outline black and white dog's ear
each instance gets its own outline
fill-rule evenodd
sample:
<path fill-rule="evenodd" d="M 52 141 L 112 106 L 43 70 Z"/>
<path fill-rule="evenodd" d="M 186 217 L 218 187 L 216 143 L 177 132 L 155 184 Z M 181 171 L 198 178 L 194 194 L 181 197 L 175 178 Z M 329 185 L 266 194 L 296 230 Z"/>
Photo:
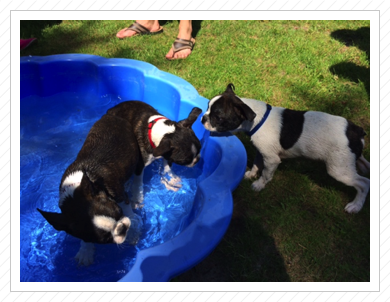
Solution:
<path fill-rule="evenodd" d="M 256 116 L 256 113 L 248 106 L 239 99 L 238 98 L 234 98 L 239 100 L 237 100 L 234 101 L 234 108 L 237 114 L 241 115 L 243 119 L 247 120 L 251 122 L 253 121 Z"/>
<path fill-rule="evenodd" d="M 230 93 L 234 93 L 235 87 L 232 83 L 229 83 L 227 86 L 226 90 L 225 91 L 225 92 Z"/>
<path fill-rule="evenodd" d="M 242 101 L 239 97 L 235 95 L 234 90 L 235 90 L 235 86 L 231 83 L 229 83 L 226 88 L 225 93 L 229 94 L 229 99 L 231 99 L 234 103 L 234 108 L 237 114 L 241 116 L 244 120 L 253 121 L 256 116 L 255 112 L 248 106 L 244 103 Z"/>
<path fill-rule="evenodd" d="M 166 154 L 172 150 L 171 144 L 171 140 L 166 138 L 164 139 L 162 139 L 159 145 L 154 149 L 153 150 L 153 155 L 154 157 L 158 157 L 162 156 Z"/>
<path fill-rule="evenodd" d="M 68 229 L 68 223 L 62 213 L 49 212 L 43 211 L 37 208 L 37 209 L 48 222 L 58 231 L 67 231 Z"/>
<path fill-rule="evenodd" d="M 196 120 L 198 117 L 202 112 L 202 111 L 200 108 L 196 107 L 194 107 L 187 118 L 178 122 L 178 125 L 186 128 L 190 128 Z"/>
<path fill-rule="evenodd" d="M 92 193 L 97 194 L 101 191 L 103 191 L 105 190 L 105 186 L 103 178 L 101 177 L 93 179 L 90 178 L 90 174 L 88 172 L 84 172 L 83 175 L 80 186 L 79 187 L 85 192 L 94 192 Z"/>

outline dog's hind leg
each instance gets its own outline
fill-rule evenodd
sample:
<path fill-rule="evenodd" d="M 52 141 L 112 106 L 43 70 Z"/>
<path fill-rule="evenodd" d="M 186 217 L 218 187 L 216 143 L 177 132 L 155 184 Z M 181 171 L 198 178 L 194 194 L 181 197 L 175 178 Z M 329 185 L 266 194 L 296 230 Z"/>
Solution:
<path fill-rule="evenodd" d="M 81 241 L 80 248 L 78 252 L 75 257 L 79 264 L 87 266 L 92 264 L 93 263 L 94 255 L 95 248 L 93 243 L 92 243 Z"/>
<path fill-rule="evenodd" d="M 260 170 L 260 174 L 261 174 L 264 167 L 263 157 L 259 151 L 256 151 L 256 156 L 253 165 L 252 169 L 246 172 L 244 176 L 246 180 L 247 179 L 255 178 Z"/>
<path fill-rule="evenodd" d="M 357 190 L 357 194 L 355 198 L 352 202 L 348 203 L 344 210 L 350 213 L 356 213 L 360 211 L 363 206 L 370 187 L 370 180 L 360 175 L 356 172 L 356 168 L 354 160 L 346 160 L 340 159 L 337 163 L 329 164 L 327 162 L 327 170 L 330 175 L 337 180 L 349 186 L 353 186 Z"/>
<path fill-rule="evenodd" d="M 279 157 L 278 156 L 266 157 L 264 155 L 263 160 L 264 167 L 261 174 L 261 175 L 259 179 L 252 183 L 252 189 L 256 191 L 261 191 L 265 186 L 268 182 L 272 180 L 274 173 L 281 161 Z"/>
<path fill-rule="evenodd" d="M 352 202 L 348 203 L 345 209 L 348 213 L 356 213 L 360 211 L 363 206 L 370 187 L 370 180 L 362 176 L 358 176 L 355 181 L 354 187 L 355 187 L 358 192 L 355 198 Z"/>
<path fill-rule="evenodd" d="M 134 177 L 133 181 L 131 185 L 131 191 L 132 199 L 131 197 L 132 207 L 135 209 L 142 208 L 143 206 L 144 195 L 143 194 L 143 169 L 142 171 L 139 175 L 135 174 Z"/>
<path fill-rule="evenodd" d="M 370 169 L 370 163 L 361 155 L 357 160 L 357 162 L 356 163 L 358 168 L 361 172 L 361 173 L 365 174 L 365 175 L 369 173 Z"/>

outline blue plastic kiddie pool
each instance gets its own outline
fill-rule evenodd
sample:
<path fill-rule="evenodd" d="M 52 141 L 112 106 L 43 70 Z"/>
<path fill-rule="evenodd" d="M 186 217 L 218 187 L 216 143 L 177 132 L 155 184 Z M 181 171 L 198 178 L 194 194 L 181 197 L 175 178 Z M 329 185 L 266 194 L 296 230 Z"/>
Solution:
<path fill-rule="evenodd" d="M 139 220 L 135 225 L 140 228 L 142 234 L 137 244 L 117 246 L 113 244 L 96 245 L 94 265 L 86 267 L 78 266 L 74 258 L 81 241 L 63 232 L 56 232 L 35 209 L 58 212 L 59 183 L 66 168 L 76 157 L 91 126 L 110 108 L 122 101 L 131 100 L 140 100 L 150 104 L 168 118 L 176 121 L 186 118 L 193 107 L 199 107 L 206 112 L 208 100 L 200 96 L 192 85 L 177 76 L 161 71 L 149 63 L 126 59 L 108 59 L 91 55 L 70 54 L 42 57 L 21 57 L 21 91 L 20 112 L 21 118 L 20 197 L 21 281 L 31 282 L 66 281 L 167 281 L 191 268 L 205 258 L 219 243 L 226 231 L 230 222 L 233 208 L 232 193 L 242 178 L 246 167 L 246 153 L 242 144 L 235 136 L 223 137 L 211 137 L 201 124 L 201 115 L 192 127 L 202 144 L 201 160 L 193 169 L 174 165 L 173 170 L 182 178 L 183 186 L 178 192 L 167 191 L 160 181 L 161 166 L 157 161 L 145 169 L 145 207 L 135 212 Z"/>

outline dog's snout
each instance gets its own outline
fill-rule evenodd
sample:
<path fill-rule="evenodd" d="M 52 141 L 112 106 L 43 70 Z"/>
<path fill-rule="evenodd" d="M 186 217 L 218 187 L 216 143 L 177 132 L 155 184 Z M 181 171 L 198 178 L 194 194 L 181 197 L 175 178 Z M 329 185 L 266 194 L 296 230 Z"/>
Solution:
<path fill-rule="evenodd" d="M 205 115 L 204 114 L 201 120 L 201 121 L 203 125 L 206 121 L 207 123 L 207 116 Z"/>

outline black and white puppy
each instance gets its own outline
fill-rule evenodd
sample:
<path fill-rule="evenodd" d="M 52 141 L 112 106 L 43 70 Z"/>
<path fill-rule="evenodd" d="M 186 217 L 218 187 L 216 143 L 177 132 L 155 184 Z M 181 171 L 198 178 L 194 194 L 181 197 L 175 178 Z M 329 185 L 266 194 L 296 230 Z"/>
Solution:
<path fill-rule="evenodd" d="M 76 159 L 64 172 L 59 188 L 60 192 L 59 205 L 61 213 L 47 212 L 37 209 L 43 216 L 56 230 L 65 232 L 82 240 L 80 249 L 76 256 L 80 264 L 88 265 L 93 262 L 94 247 L 93 243 L 105 244 L 110 243 L 122 244 L 125 240 L 131 224 L 132 211 L 125 188 L 125 183 L 135 171 L 142 169 L 140 150 L 132 126 L 126 120 L 106 114 L 92 126 L 82 147 L 78 154 Z M 118 205 L 125 200 L 125 204 Z"/>
<path fill-rule="evenodd" d="M 151 106 L 139 101 L 129 101 L 120 104 L 108 110 L 106 114 L 93 125 L 76 159 L 66 170 L 61 180 L 59 206 L 62 213 L 55 213 L 38 210 L 49 223 L 58 231 L 65 231 L 72 236 L 82 239 L 80 249 L 76 256 L 80 264 L 88 265 L 93 262 L 94 247 L 93 243 L 111 243 L 122 244 L 125 240 L 131 224 L 131 218 L 133 214 L 132 207 L 140 207 L 143 200 L 143 169 L 156 158 L 163 157 L 165 165 L 164 170 L 172 178 L 164 183 L 169 189 L 178 190 L 180 179 L 170 171 L 170 166 L 173 162 L 191 167 L 199 161 L 201 145 L 191 127 L 201 112 L 200 108 L 194 108 L 187 118 L 177 123 L 169 120 L 162 116 Z M 134 173 L 135 177 L 131 187 L 132 201 L 132 206 L 128 205 L 130 201 L 125 190 L 125 184 Z"/>
<path fill-rule="evenodd" d="M 125 119 L 130 123 L 132 127 L 141 152 L 140 160 L 142 168 L 148 165 L 158 158 L 163 157 L 164 171 L 170 178 L 162 178 L 163 183 L 168 189 L 176 191 L 180 186 L 180 178 L 174 174 L 170 168 L 173 163 L 189 167 L 193 167 L 200 159 L 201 144 L 191 127 L 202 111 L 200 108 L 194 107 L 187 118 L 178 122 L 167 119 L 151 106 L 141 101 L 125 101 L 108 110 L 106 114 Z M 131 191 L 133 195 L 131 199 L 134 208 L 142 207 L 143 197 L 143 169 L 136 171 Z"/>
<path fill-rule="evenodd" d="M 251 136 L 251 140 L 257 150 L 256 158 L 252 170 L 245 172 L 245 178 L 254 178 L 258 171 L 262 169 L 260 178 L 252 183 L 252 188 L 257 191 L 261 191 L 272 178 L 275 171 L 283 158 L 290 158 L 302 156 L 310 159 L 321 160 L 326 163 L 327 171 L 333 178 L 349 186 L 353 186 L 358 191 L 355 199 L 346 205 L 345 210 L 350 213 L 358 213 L 363 206 L 370 187 L 370 180 L 358 174 L 356 170 L 356 163 L 362 173 L 369 173 L 370 164 L 362 155 L 365 133 L 363 129 L 342 117 L 314 111 L 296 111 L 278 107 L 272 107 L 264 102 L 252 99 L 240 98 L 233 92 L 234 84 L 229 84 L 223 94 L 216 96 L 210 100 L 208 108 L 202 119 L 202 123 L 206 129 L 212 132 L 222 132 L 245 131 Z"/>

